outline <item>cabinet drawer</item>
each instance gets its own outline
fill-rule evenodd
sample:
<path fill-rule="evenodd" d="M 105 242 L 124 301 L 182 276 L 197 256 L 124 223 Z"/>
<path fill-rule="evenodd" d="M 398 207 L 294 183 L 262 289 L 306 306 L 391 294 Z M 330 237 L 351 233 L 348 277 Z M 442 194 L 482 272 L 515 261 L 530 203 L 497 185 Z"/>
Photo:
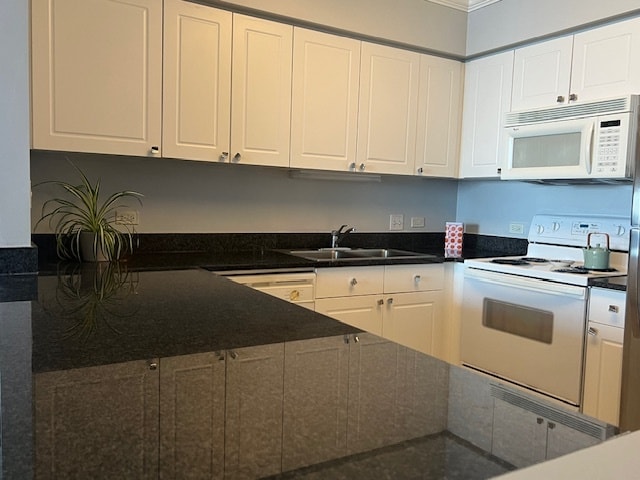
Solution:
<path fill-rule="evenodd" d="M 622 291 L 598 288 L 591 288 L 589 308 L 589 321 L 624 328 L 626 293 Z"/>
<path fill-rule="evenodd" d="M 331 268 L 323 268 L 317 270 L 316 284 L 316 298 L 322 298 L 352 296 L 374 294 L 380 294 L 383 290 L 384 270 L 384 266 L 373 266 L 375 267 Z"/>
<path fill-rule="evenodd" d="M 315 297 L 314 290 L 315 278 L 315 274 L 311 273 L 288 273 L 290 274 L 256 275 L 241 275 L 227 277 L 234 281 L 251 287 L 255 289 L 290 302 L 298 303 L 307 302 L 313 302 Z"/>
<path fill-rule="evenodd" d="M 420 291 L 439 290 L 443 289 L 444 281 L 444 264 L 432 264 L 428 265 L 420 264 L 414 265 L 401 265 L 387 266 L 385 270 L 384 283 L 384 293 L 409 292 Z"/>

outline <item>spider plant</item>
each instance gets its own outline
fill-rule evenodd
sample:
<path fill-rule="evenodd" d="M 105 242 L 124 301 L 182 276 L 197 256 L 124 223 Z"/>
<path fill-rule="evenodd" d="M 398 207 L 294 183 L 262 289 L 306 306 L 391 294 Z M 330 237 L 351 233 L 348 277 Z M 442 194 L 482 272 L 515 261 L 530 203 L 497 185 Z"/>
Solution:
<path fill-rule="evenodd" d="M 116 210 L 128 207 L 118 202 L 125 198 L 134 198 L 141 204 L 142 193 L 126 190 L 113 193 L 101 202 L 100 197 L 100 179 L 92 184 L 80 168 L 70 162 L 80 176 L 81 182 L 77 185 L 63 181 L 52 180 L 39 183 L 35 186 L 51 184 L 61 188 L 68 195 L 49 199 L 43 204 L 41 217 L 36 224 L 36 228 L 43 220 L 48 220 L 50 228 L 55 232 L 57 253 L 60 258 L 72 258 L 83 260 L 81 244 L 87 241 L 82 239 L 88 233 L 93 234 L 90 247 L 94 259 L 100 259 L 102 253 L 104 259 L 111 261 L 120 259 L 124 253 L 133 251 L 135 230 L 133 224 L 116 224 Z"/>

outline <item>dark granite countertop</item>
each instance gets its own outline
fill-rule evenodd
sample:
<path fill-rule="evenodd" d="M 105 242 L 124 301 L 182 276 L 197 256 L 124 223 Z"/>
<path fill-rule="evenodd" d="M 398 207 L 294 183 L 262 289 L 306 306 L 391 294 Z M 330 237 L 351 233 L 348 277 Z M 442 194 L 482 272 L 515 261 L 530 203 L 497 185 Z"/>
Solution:
<path fill-rule="evenodd" d="M 595 287 L 617 290 L 626 292 L 627 288 L 627 276 L 621 276 L 617 277 L 611 277 L 598 279 L 594 280 L 592 286 Z"/>

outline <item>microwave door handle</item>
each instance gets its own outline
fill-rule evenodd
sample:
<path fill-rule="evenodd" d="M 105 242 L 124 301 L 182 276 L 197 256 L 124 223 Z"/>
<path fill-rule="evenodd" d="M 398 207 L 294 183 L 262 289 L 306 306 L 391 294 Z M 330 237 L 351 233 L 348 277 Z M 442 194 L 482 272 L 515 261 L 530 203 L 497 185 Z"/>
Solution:
<path fill-rule="evenodd" d="M 592 154 L 593 150 L 594 134 L 594 123 L 590 123 L 587 134 L 587 140 L 585 148 L 586 150 L 586 166 L 587 174 L 591 174 L 594 160 L 594 155 Z"/>

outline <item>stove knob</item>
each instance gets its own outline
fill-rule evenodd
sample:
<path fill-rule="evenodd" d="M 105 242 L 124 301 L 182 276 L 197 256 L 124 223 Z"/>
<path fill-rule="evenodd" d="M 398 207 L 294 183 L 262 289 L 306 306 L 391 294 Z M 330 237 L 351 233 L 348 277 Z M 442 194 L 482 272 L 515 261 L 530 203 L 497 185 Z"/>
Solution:
<path fill-rule="evenodd" d="M 560 228 L 560 223 L 556 221 L 555 220 L 552 224 L 552 230 L 554 231 L 558 231 Z"/>
<path fill-rule="evenodd" d="M 542 234 L 544 231 L 545 230 L 543 225 L 538 224 L 536 227 L 536 230 L 537 234 Z"/>
<path fill-rule="evenodd" d="M 618 225 L 616 228 L 616 235 L 618 236 L 622 236 L 625 234 L 626 230 L 624 226 L 622 225 Z"/>

